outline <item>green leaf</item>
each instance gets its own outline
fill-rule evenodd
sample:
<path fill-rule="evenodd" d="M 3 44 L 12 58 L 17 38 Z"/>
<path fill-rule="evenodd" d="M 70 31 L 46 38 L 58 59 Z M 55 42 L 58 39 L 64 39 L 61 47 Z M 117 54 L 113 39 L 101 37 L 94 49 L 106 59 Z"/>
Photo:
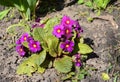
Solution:
<path fill-rule="evenodd" d="M 78 3 L 79 4 L 83 4 L 84 2 L 84 0 L 78 0 L 77 4 Z"/>
<path fill-rule="evenodd" d="M 30 19 L 31 13 L 30 8 L 27 8 L 26 13 L 25 12 L 26 18 L 25 16 L 26 20 Z"/>
<path fill-rule="evenodd" d="M 39 65 L 43 63 L 46 57 L 46 51 L 43 51 L 39 54 L 34 54 L 26 60 L 22 62 L 19 66 L 17 70 L 17 74 L 28 74 L 26 75 L 31 76 L 33 72 L 37 71 L 38 69 L 39 71 L 41 70 L 37 68 L 39 68 Z"/>
<path fill-rule="evenodd" d="M 45 72 L 45 68 L 41 67 L 38 67 L 38 72 L 40 73 L 44 73 Z"/>
<path fill-rule="evenodd" d="M 0 20 L 1 20 L 8 14 L 11 9 L 11 8 L 4 10 L 0 12 Z"/>
<path fill-rule="evenodd" d="M 105 81 L 110 79 L 109 75 L 106 73 L 102 73 L 102 79 Z"/>
<path fill-rule="evenodd" d="M 111 0 L 104 0 L 104 3 L 102 4 L 102 8 L 105 9 L 110 1 Z"/>
<path fill-rule="evenodd" d="M 49 36 L 47 41 L 49 50 L 49 54 L 53 57 L 57 57 L 58 53 L 57 55 L 58 51 L 58 42 L 59 40 L 54 36 Z"/>
<path fill-rule="evenodd" d="M 28 74 L 26 75 L 31 76 L 33 72 L 35 72 L 37 69 L 37 65 L 34 63 L 28 60 L 24 60 L 26 61 L 22 62 L 22 64 L 20 64 L 17 70 L 17 74 Z"/>
<path fill-rule="evenodd" d="M 27 48 L 29 48 L 28 43 L 27 41 L 26 41 L 21 44 Z"/>
<path fill-rule="evenodd" d="M 45 25 L 44 30 L 45 28 L 45 32 L 49 35 L 52 35 L 53 27 L 58 24 L 59 24 L 60 20 L 60 18 L 56 17 L 49 19 Z"/>
<path fill-rule="evenodd" d="M 33 38 L 36 40 L 40 41 L 40 42 L 42 46 L 45 50 L 48 50 L 47 40 L 44 38 L 46 38 L 46 34 L 43 28 L 34 28 L 33 33 Z"/>
<path fill-rule="evenodd" d="M 44 50 L 42 51 L 38 54 L 34 54 L 28 59 L 31 61 L 38 65 L 38 66 L 42 64 L 44 61 L 46 57 L 46 51 Z"/>
<path fill-rule="evenodd" d="M 13 1 L 11 0 L 0 0 L 0 5 L 11 7 L 13 7 Z"/>
<path fill-rule="evenodd" d="M 93 52 L 92 48 L 90 47 L 86 44 L 79 43 L 78 45 L 79 49 L 79 53 L 82 54 L 87 54 Z"/>
<path fill-rule="evenodd" d="M 56 68 L 59 72 L 66 73 L 70 72 L 72 67 L 72 58 L 68 56 L 65 56 L 62 58 L 55 59 L 54 64 L 55 70 Z"/>
<path fill-rule="evenodd" d="M 92 8 L 93 7 L 93 3 L 90 1 L 89 1 L 85 3 L 85 5 Z"/>
<path fill-rule="evenodd" d="M 31 10 L 32 12 L 36 6 L 37 0 L 27 0 L 28 3 Z"/>
<path fill-rule="evenodd" d="M 85 75 L 83 74 L 79 74 L 78 78 L 81 80 L 84 79 Z"/>

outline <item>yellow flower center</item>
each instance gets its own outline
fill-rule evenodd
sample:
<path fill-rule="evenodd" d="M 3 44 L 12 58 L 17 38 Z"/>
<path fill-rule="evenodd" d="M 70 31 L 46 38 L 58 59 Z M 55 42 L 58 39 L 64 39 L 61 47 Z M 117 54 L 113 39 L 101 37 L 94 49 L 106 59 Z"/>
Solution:
<path fill-rule="evenodd" d="M 67 43 L 65 47 L 68 48 L 69 47 L 69 43 L 68 45 Z"/>
<path fill-rule="evenodd" d="M 27 37 L 24 37 L 24 41 L 28 40 L 27 39 Z"/>
<path fill-rule="evenodd" d="M 33 47 L 36 48 L 38 46 L 35 44 L 33 44 Z"/>
<path fill-rule="evenodd" d="M 70 33 L 69 32 L 68 28 L 66 31 L 66 34 Z"/>
<path fill-rule="evenodd" d="M 57 33 L 60 33 L 62 31 L 59 29 L 58 28 Z"/>

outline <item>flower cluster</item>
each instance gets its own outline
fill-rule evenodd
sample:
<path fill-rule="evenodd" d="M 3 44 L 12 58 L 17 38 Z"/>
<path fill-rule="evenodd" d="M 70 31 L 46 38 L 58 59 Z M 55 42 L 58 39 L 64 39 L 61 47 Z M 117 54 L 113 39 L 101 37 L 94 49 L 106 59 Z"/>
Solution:
<path fill-rule="evenodd" d="M 80 37 L 80 33 L 84 31 L 83 30 L 80 26 L 78 21 L 73 20 L 69 17 L 67 16 L 63 16 L 62 20 L 61 20 L 60 24 L 59 24 L 55 26 L 54 25 L 53 33 L 52 31 L 53 35 L 54 35 L 62 41 L 60 45 L 60 48 L 64 50 L 66 52 L 72 52 L 74 47 L 74 41 L 73 43 L 72 38 L 74 35 L 74 31 L 75 31 L 77 35 L 75 36 L 79 38 Z"/>
<path fill-rule="evenodd" d="M 25 48 L 27 47 L 23 46 L 24 41 L 25 42 L 29 43 L 28 44 L 29 50 L 33 53 L 37 52 L 41 50 L 40 42 L 39 41 L 35 41 L 28 33 L 24 33 L 16 42 L 16 50 L 19 54 L 21 56 L 25 56 L 26 52 L 26 49 Z"/>
<path fill-rule="evenodd" d="M 83 64 L 81 64 L 81 59 L 80 54 L 76 54 L 75 56 L 74 54 L 74 58 L 75 66 L 79 67 Z"/>

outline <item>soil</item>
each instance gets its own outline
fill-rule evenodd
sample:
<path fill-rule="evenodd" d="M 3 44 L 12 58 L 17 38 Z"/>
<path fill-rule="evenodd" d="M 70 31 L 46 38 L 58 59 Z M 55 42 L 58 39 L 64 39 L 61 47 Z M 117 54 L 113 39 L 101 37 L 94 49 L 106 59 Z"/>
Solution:
<path fill-rule="evenodd" d="M 120 74 L 120 6 L 116 6 L 110 14 L 107 10 L 103 12 L 102 12 L 100 16 L 98 16 L 90 9 L 84 5 L 78 5 L 78 4 L 74 2 L 73 5 L 71 0 L 65 3 L 70 5 L 66 5 L 60 10 L 45 14 L 44 17 L 40 17 L 42 18 L 55 17 L 53 16 L 67 15 L 74 19 L 78 20 L 80 24 L 84 31 L 82 35 L 85 39 L 84 38 L 85 42 L 86 43 L 92 47 L 94 51 L 94 53 L 90 54 L 87 61 L 86 62 L 88 66 L 91 66 L 97 69 L 98 70 L 90 71 L 89 70 L 90 76 L 80 81 L 81 82 L 113 82 L 114 78 L 112 75 L 113 75 L 113 73 L 119 72 Z M 14 13 L 14 17 L 10 18 L 11 13 L 9 13 L 7 17 L 0 21 L 0 82 L 62 82 L 61 77 L 55 69 L 51 68 L 52 69 L 47 69 L 45 73 L 44 74 L 40 74 L 36 73 L 29 77 L 25 75 L 17 75 L 16 72 L 17 67 L 25 58 L 20 57 L 16 51 L 15 50 L 14 44 L 15 42 L 24 31 L 23 32 L 23 28 L 16 28 L 17 34 L 14 36 L 6 32 L 7 27 L 13 24 L 15 24 L 19 22 L 21 20 L 18 12 L 17 11 L 15 15 Z M 101 78 L 101 73 L 106 71 L 106 69 L 110 66 L 110 62 L 111 63 L 113 67 L 110 72 L 110 80 L 106 81 L 103 81 Z M 90 22 L 86 19 L 90 17 L 94 17 L 94 21 Z M 4 10 L 6 8 L 1 6 L 0 5 L 0 10 Z M 117 82 L 120 82 L 120 75 L 119 78 L 118 77 Z M 63 82 L 72 82 L 70 81 L 72 80 L 67 80 Z M 40 16 L 43 16 L 40 14 L 41 15 L 37 14 Z M 115 5 L 117 3 L 116 1 Z"/>

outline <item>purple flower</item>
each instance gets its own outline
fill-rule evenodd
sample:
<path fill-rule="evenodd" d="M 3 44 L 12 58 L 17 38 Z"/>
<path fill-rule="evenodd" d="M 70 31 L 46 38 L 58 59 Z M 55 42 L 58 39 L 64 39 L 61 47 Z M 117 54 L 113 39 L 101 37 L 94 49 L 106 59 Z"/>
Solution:
<path fill-rule="evenodd" d="M 19 55 L 23 57 L 24 56 L 26 52 L 24 50 L 23 46 L 21 45 L 17 46 L 16 45 L 16 50 L 19 54 Z"/>
<path fill-rule="evenodd" d="M 77 37 L 80 37 L 80 33 L 84 32 L 83 31 L 83 30 L 80 25 L 78 21 L 75 21 L 74 27 L 76 32 L 77 32 Z"/>
<path fill-rule="evenodd" d="M 41 50 L 40 42 L 38 41 L 30 40 L 29 44 L 29 48 L 31 52 L 37 52 Z"/>
<path fill-rule="evenodd" d="M 42 19 L 38 18 L 34 21 L 36 22 L 40 22 L 40 20 Z"/>
<path fill-rule="evenodd" d="M 75 66 L 80 67 L 81 66 L 81 62 L 75 62 Z"/>
<path fill-rule="evenodd" d="M 27 33 L 25 33 L 21 36 L 20 41 L 21 39 L 21 43 L 25 41 L 27 41 L 27 39 L 29 36 L 29 34 Z"/>
<path fill-rule="evenodd" d="M 72 37 L 72 28 L 68 27 L 65 27 L 65 31 L 64 29 L 65 33 L 64 31 L 65 34 L 64 34 L 67 40 L 68 39 Z"/>
<path fill-rule="evenodd" d="M 75 66 L 80 67 L 82 65 L 81 60 L 80 54 L 76 54 L 75 56 L 74 54 L 74 60 L 73 61 L 75 62 Z"/>
<path fill-rule="evenodd" d="M 75 21 L 74 26 L 75 30 L 81 32 L 79 33 L 83 32 L 83 30 L 80 25 L 78 21 Z"/>
<path fill-rule="evenodd" d="M 19 38 L 16 42 L 17 45 L 21 45 L 21 38 Z"/>
<path fill-rule="evenodd" d="M 31 42 L 29 41 L 34 40 L 33 37 L 28 37 L 27 40 L 27 42 Z"/>
<path fill-rule="evenodd" d="M 73 51 L 74 43 L 72 41 L 66 40 L 66 41 L 61 43 L 60 45 L 60 49 L 61 48 L 66 52 L 72 52 Z"/>
<path fill-rule="evenodd" d="M 61 38 L 61 37 L 64 33 L 64 29 L 63 25 L 59 25 L 61 24 L 57 25 L 54 27 L 52 34 L 53 32 L 53 36 L 54 34 L 57 38 Z"/>
<path fill-rule="evenodd" d="M 74 23 L 74 20 L 70 19 L 71 18 L 67 16 L 63 16 L 62 21 L 61 19 L 61 24 L 64 24 L 62 25 L 72 27 Z"/>

